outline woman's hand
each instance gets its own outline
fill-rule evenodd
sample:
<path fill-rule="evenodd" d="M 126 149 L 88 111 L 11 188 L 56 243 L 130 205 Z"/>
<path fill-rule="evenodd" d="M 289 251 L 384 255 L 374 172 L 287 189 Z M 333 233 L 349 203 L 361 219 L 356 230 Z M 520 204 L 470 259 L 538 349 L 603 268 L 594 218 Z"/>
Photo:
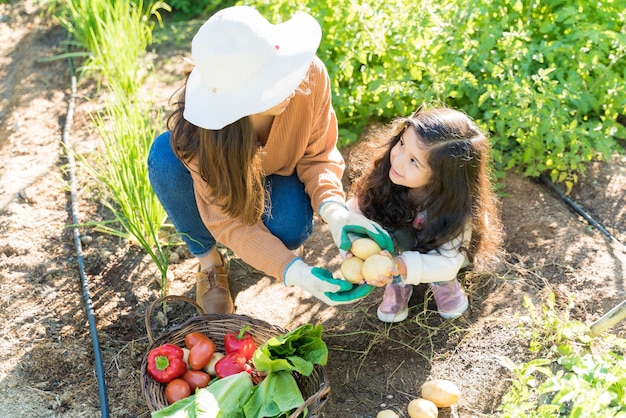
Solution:
<path fill-rule="evenodd" d="M 350 238 L 350 234 L 357 234 L 361 236 L 367 236 L 376 242 L 381 248 L 392 252 L 394 247 L 390 236 L 381 226 L 362 215 L 348 210 L 341 202 L 335 201 L 325 201 L 320 207 L 319 213 L 322 218 L 328 225 L 335 243 L 340 250 L 348 251 L 353 243 Z"/>
<path fill-rule="evenodd" d="M 356 286 L 344 280 L 333 278 L 331 273 L 327 270 L 309 266 L 300 259 L 296 259 L 288 266 L 284 276 L 284 284 L 288 286 L 297 286 L 310 293 L 318 299 L 330 306 L 353 303 L 363 298 L 373 291 L 374 287 L 365 284 Z"/>

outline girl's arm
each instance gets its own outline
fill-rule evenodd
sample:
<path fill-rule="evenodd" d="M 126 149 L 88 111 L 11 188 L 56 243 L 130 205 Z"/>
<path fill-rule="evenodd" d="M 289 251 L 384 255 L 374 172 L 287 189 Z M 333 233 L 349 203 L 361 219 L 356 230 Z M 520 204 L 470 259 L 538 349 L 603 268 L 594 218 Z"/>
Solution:
<path fill-rule="evenodd" d="M 466 228 L 463 234 L 442 246 L 438 251 L 434 250 L 424 254 L 417 251 L 406 251 L 396 258 L 399 272 L 405 279 L 406 283 L 416 285 L 420 283 L 447 281 L 454 279 L 461 268 L 469 265 L 469 261 L 466 257 L 460 250 L 462 245 L 469 243 L 471 232 L 470 228 Z"/>

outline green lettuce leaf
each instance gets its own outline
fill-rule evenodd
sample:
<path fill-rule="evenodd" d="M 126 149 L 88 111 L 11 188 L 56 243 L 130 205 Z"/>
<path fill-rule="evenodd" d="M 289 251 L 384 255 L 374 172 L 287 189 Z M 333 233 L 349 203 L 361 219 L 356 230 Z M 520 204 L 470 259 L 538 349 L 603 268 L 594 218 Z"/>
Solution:
<path fill-rule="evenodd" d="M 195 409 L 195 394 L 190 396 L 182 399 L 166 407 L 151 413 L 151 418 L 196 418 Z"/>
<path fill-rule="evenodd" d="M 279 371 L 296 371 L 305 376 L 309 376 L 312 372 L 315 364 L 326 365 L 328 357 L 328 349 L 321 337 L 322 333 L 322 325 L 305 324 L 285 334 L 275 337 L 270 338 L 265 344 L 257 348 L 253 356 L 253 362 L 256 370 L 267 373 Z"/>
<path fill-rule="evenodd" d="M 244 405 L 243 410 L 246 418 L 255 418 L 276 417 L 289 415 L 289 412 L 299 407 L 304 401 L 302 394 L 291 372 L 287 371 L 279 371 L 268 374 L 265 378 L 256 388 L 253 394 Z"/>

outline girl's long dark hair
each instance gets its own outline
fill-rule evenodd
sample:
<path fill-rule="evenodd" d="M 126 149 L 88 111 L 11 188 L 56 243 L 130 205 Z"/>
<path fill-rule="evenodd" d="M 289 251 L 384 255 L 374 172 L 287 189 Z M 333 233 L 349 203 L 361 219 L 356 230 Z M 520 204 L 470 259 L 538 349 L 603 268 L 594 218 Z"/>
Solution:
<path fill-rule="evenodd" d="M 502 229 L 498 211 L 498 202 L 494 193 L 490 177 L 491 148 L 488 139 L 471 119 L 462 112 L 446 108 L 427 110 L 420 108 L 410 118 L 399 118 L 378 133 L 377 139 L 365 141 L 351 153 L 351 166 L 356 167 L 357 177 L 350 192 L 358 197 L 360 210 L 369 218 L 374 220 L 390 231 L 408 231 L 412 241 L 407 250 L 426 252 L 436 249 L 460 235 L 469 223 L 472 229 L 471 240 L 468 247 L 461 248 L 472 263 L 479 253 L 486 259 L 499 254 L 502 237 Z M 393 184 L 389 176 L 391 150 L 399 141 L 406 129 L 414 129 L 427 151 L 432 177 L 427 185 L 417 190 Z M 412 225 L 417 213 L 427 214 L 423 224 L 417 228 Z M 372 153 L 379 150 L 370 167 L 357 168 L 366 159 L 372 160 Z M 369 156 L 364 157 L 364 152 L 370 152 Z"/>

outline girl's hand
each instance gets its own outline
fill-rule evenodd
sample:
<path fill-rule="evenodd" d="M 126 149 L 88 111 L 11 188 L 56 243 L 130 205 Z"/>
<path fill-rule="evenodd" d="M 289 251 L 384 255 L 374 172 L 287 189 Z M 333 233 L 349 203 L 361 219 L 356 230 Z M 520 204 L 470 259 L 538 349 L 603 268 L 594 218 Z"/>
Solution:
<path fill-rule="evenodd" d="M 376 287 L 382 287 L 388 284 L 391 284 L 393 280 L 393 276 L 389 275 L 380 275 L 377 280 L 373 281 L 370 281 L 369 284 Z"/>
<path fill-rule="evenodd" d="M 379 253 L 393 261 L 392 267 L 388 269 L 388 275 L 380 275 L 376 282 L 370 284 L 376 286 L 381 287 L 385 285 L 393 283 L 397 283 L 401 281 L 401 274 L 399 268 L 399 263 L 403 263 L 403 260 L 399 257 L 394 257 L 386 250 L 384 250 Z"/>
<path fill-rule="evenodd" d="M 391 268 L 389 268 L 385 274 L 380 274 L 377 278 L 373 280 L 369 280 L 368 284 L 378 287 L 382 287 L 393 282 L 393 276 L 397 274 L 397 267 L 394 258 L 389 251 L 383 249 L 379 254 L 383 256 L 388 258 L 393 261 Z"/>

